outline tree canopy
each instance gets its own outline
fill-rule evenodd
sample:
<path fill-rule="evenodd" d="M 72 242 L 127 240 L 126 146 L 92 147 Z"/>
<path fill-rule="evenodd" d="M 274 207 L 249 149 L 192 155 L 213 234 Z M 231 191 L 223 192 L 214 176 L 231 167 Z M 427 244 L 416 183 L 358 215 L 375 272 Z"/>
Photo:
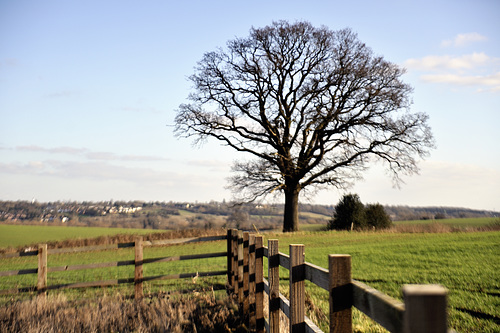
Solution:
<path fill-rule="evenodd" d="M 385 163 L 396 184 L 400 182 L 400 175 L 416 173 L 418 159 L 426 156 L 434 144 L 426 113 L 410 113 L 412 88 L 401 80 L 404 69 L 375 55 L 350 29 L 332 31 L 325 27 L 316 28 L 307 22 L 290 23 L 279 21 L 263 28 L 251 28 L 249 37 L 230 40 L 225 48 L 206 53 L 198 63 L 190 80 L 195 85 L 187 103 L 180 105 L 175 119 L 177 136 L 192 137 L 198 142 L 213 138 L 253 159 L 241 159 L 234 163 L 230 186 L 244 201 L 250 201 L 271 193 L 284 192 L 285 199 L 283 231 L 298 230 L 298 194 L 304 189 L 319 189 L 329 186 L 347 188 L 360 178 L 371 162 L 379 160 Z"/>

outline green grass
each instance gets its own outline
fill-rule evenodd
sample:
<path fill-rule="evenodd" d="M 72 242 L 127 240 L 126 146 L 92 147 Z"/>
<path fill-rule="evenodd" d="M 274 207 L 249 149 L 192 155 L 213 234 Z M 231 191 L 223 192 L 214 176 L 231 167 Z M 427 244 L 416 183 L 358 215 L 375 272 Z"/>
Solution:
<path fill-rule="evenodd" d="M 352 273 L 353 277 L 397 299 L 401 299 L 401 287 L 405 284 L 437 283 L 443 285 L 449 290 L 450 326 L 460 332 L 498 332 L 500 313 L 500 280 L 497 275 L 500 270 L 500 232 L 409 233 L 359 232 L 300 232 L 292 234 L 265 234 L 266 241 L 272 238 L 279 239 L 280 252 L 288 253 L 288 244 L 305 244 L 306 261 L 328 268 L 328 254 L 346 253 L 352 255 Z M 49 255 L 48 267 L 134 259 L 133 249 L 120 249 L 111 251 L 74 254 Z M 133 277 L 134 266 L 123 267 L 54 273 L 49 273 L 49 284 Z M 227 259 L 221 258 L 144 265 L 144 276 L 197 271 L 224 270 Z M 226 241 L 192 244 L 144 249 L 144 257 L 148 258 L 187 254 L 225 251 Z M 200 278 L 194 283 L 190 278 L 183 281 L 159 281 L 144 284 L 146 293 L 174 289 L 190 289 L 215 283 L 224 284 L 225 276 L 205 280 Z M 0 261 L 0 271 L 37 267 L 37 257 L 22 257 Z M 312 302 L 324 313 L 328 314 L 328 293 L 307 282 L 306 291 Z M 2 289 L 35 285 L 36 275 L 22 275 L 15 277 L 0 277 Z M 358 311 L 354 311 L 354 331 L 365 332 L 384 332 L 380 327 L 372 323 Z M 281 290 L 286 296 L 288 285 L 288 271 L 281 269 Z M 462 225 L 484 223 L 481 219 L 463 221 Z M 130 287 L 123 286 L 116 289 L 129 294 L 133 292 Z M 92 290 L 72 291 L 74 295 L 91 294 Z M 318 323 L 326 331 L 326 320 Z M 4 232 L 0 228 L 0 239 L 4 239 Z M 88 228 L 72 228 L 84 231 Z M 85 237 L 80 232 L 77 237 Z"/>
<path fill-rule="evenodd" d="M 120 234 L 151 234 L 154 230 L 142 229 L 112 228 L 85 227 L 51 226 L 14 225 L 4 225 L 0 224 L 0 248 L 15 247 L 45 242 L 58 241 L 79 238 L 83 239 L 88 238 L 92 238 L 102 236 L 110 236 Z"/>
<path fill-rule="evenodd" d="M 478 227 L 490 225 L 494 223 L 500 219 L 493 217 L 489 218 L 487 217 L 485 218 L 456 218 L 450 219 L 428 220 L 420 220 L 402 221 L 398 221 L 392 222 L 396 225 L 406 224 L 407 225 L 423 225 L 435 223 L 457 227 Z"/>
<path fill-rule="evenodd" d="M 350 254 L 352 258 L 352 278 L 362 281 L 379 290 L 395 298 L 402 299 L 401 292 L 402 285 L 407 284 L 435 283 L 444 285 L 449 291 L 450 315 L 450 325 L 459 332 L 495 332 L 499 330 L 498 322 L 500 315 L 500 281 L 497 276 L 500 271 L 500 232 L 454 233 L 426 234 L 422 233 L 407 234 L 397 233 L 373 233 L 323 232 L 309 233 L 305 232 L 291 235 L 283 234 L 269 235 L 280 240 L 280 252 L 288 253 L 288 244 L 305 244 L 306 261 L 328 268 L 327 254 Z M 328 304 L 328 294 L 312 286 L 307 289 L 315 304 L 320 306 L 327 314 Z M 368 329 L 360 316 L 354 323 L 363 327 L 363 331 L 379 332 L 379 328 L 370 325 Z M 287 278 L 288 272 L 284 269 L 282 273 Z"/>

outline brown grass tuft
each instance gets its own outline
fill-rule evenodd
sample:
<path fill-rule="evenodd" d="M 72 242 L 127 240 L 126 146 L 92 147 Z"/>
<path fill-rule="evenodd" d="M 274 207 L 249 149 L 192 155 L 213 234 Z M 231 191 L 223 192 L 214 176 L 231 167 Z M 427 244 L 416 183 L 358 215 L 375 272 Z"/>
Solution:
<path fill-rule="evenodd" d="M 14 301 L 0 308 L 0 332 L 150 332 L 246 332 L 245 327 L 240 325 L 237 307 L 228 297 L 218 301 L 212 293 L 179 297 L 175 299 L 157 297 L 138 301 L 130 300 L 118 294 L 113 296 L 105 296 L 95 300 L 84 300 L 70 301 L 62 294 L 25 301 Z"/>

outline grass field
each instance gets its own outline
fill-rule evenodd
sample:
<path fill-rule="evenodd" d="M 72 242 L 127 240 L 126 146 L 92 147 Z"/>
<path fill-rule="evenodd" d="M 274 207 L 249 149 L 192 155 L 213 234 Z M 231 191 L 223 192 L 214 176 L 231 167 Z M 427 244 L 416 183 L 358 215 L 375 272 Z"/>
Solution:
<path fill-rule="evenodd" d="M 352 273 L 354 278 L 396 298 L 401 299 L 401 288 L 403 284 L 418 283 L 436 283 L 444 285 L 449 291 L 450 326 L 459 332 L 499 332 L 500 306 L 500 255 L 500 232 L 407 233 L 385 232 L 302 232 L 291 234 L 264 234 L 266 239 L 279 239 L 280 252 L 288 253 L 288 244 L 305 244 L 306 261 L 327 268 L 327 254 L 346 253 L 352 256 Z M 132 277 L 133 265 L 108 269 L 49 273 L 49 284 Z M 133 249 L 121 249 L 112 251 L 49 256 L 49 267 L 94 262 L 103 262 L 133 259 Z M 193 271 L 217 270 L 225 268 L 225 258 L 144 265 L 145 276 Z M 144 258 L 186 254 L 225 251 L 225 241 L 207 243 L 144 249 Z M 328 313 L 328 294 L 308 282 L 306 289 L 309 298 L 314 305 L 319 318 Z M 0 261 L 0 271 L 36 267 L 36 257 L 23 257 Z M 356 310 L 354 316 L 355 332 L 384 332 L 379 326 L 373 324 Z M 35 284 L 35 276 L 23 275 L 18 277 L 1 277 L 0 282 L 3 288 Z M 165 290 L 172 287 L 168 282 L 160 281 L 146 285 L 145 291 Z M 288 272 L 283 268 L 280 273 L 282 279 L 281 290 L 286 296 L 288 285 Z M 189 279 L 181 286 L 177 281 L 173 288 L 191 288 L 195 283 L 199 285 L 204 280 L 193 281 Z M 225 277 L 219 277 L 209 281 L 223 284 Z M 324 331 L 327 323 L 319 322 Z"/>
<path fill-rule="evenodd" d="M 82 239 L 103 236 L 110 236 L 120 234 L 148 234 L 154 232 L 153 230 L 141 229 L 111 228 L 87 227 L 46 226 L 18 225 L 6 225 L 0 224 L 0 248 L 14 247 L 24 246 L 43 242 L 60 241 L 78 238 Z"/>

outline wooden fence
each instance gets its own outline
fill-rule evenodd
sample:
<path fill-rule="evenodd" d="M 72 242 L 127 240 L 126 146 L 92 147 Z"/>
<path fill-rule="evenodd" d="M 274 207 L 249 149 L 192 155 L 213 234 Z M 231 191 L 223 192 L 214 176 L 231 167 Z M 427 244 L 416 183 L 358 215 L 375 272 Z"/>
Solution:
<path fill-rule="evenodd" d="M 289 319 L 288 332 L 322 332 L 305 314 L 305 280 L 310 281 L 329 293 L 329 332 L 352 332 L 352 306 L 357 308 L 391 332 L 419 333 L 440 332 L 447 332 L 447 290 L 439 285 L 403 285 L 404 304 L 362 283 L 351 278 L 351 259 L 349 255 L 337 254 L 328 256 L 329 267 L 326 269 L 304 261 L 304 245 L 297 244 L 288 246 L 290 255 L 279 253 L 278 240 L 268 239 L 268 247 L 263 246 L 263 237 L 232 229 L 228 233 L 227 241 L 228 257 L 228 279 L 229 291 L 238 301 L 241 312 L 246 316 L 246 320 L 258 333 L 265 332 L 276 333 L 280 331 L 279 311 L 282 311 Z M 279 291 L 279 266 L 289 270 L 289 301 Z M 263 263 L 264 256 L 268 261 L 268 279 L 264 280 Z M 268 318 L 264 318 L 264 291 L 268 298 Z"/>
<path fill-rule="evenodd" d="M 304 244 L 289 245 L 289 255 L 279 252 L 278 240 L 270 239 L 267 247 L 263 245 L 263 237 L 232 229 L 222 236 L 153 241 L 143 241 L 142 237 L 137 237 L 134 242 L 108 245 L 57 249 L 48 249 L 46 244 L 41 245 L 34 251 L 0 255 L 0 259 L 21 256 L 38 255 L 38 268 L 0 272 L 0 277 L 27 274 L 38 274 L 37 287 L 17 289 L 0 290 L 0 294 L 7 294 L 25 291 L 37 291 L 42 297 L 48 290 L 66 288 L 79 288 L 109 286 L 124 283 L 133 283 L 135 287 L 135 296 L 138 300 L 143 297 L 143 282 L 157 280 L 186 278 L 198 276 L 208 276 L 227 275 L 228 293 L 237 300 L 241 312 L 249 325 L 259 333 L 263 332 L 278 333 L 280 329 L 279 314 L 281 310 L 289 319 L 289 332 L 321 332 L 317 325 L 305 316 L 305 279 L 328 292 L 329 302 L 329 332 L 352 332 L 352 306 L 357 308 L 391 332 L 417 333 L 424 332 L 447 332 L 447 290 L 440 285 L 403 285 L 404 304 L 362 283 L 351 278 L 351 259 L 349 255 L 337 254 L 328 256 L 329 267 L 326 269 L 304 261 Z M 135 247 L 135 260 L 56 267 L 47 267 L 47 255 L 54 254 L 113 249 Z M 129 278 L 58 285 L 47 285 L 47 273 L 62 271 L 123 266 L 134 266 L 134 278 Z M 143 264 L 216 257 L 227 257 L 227 270 L 221 271 L 197 272 L 143 277 Z M 221 252 L 143 259 L 143 247 L 221 240 L 227 239 L 227 251 Z M 279 291 L 279 266 L 289 270 L 289 301 Z M 268 315 L 266 320 L 264 314 L 264 292 L 268 300 Z M 264 258 L 268 259 L 268 280 L 264 279 Z"/>
<path fill-rule="evenodd" d="M 164 257 L 143 259 L 143 251 L 144 247 L 148 247 L 190 243 L 225 240 L 227 236 L 223 235 L 221 236 L 203 237 L 149 241 L 143 241 L 143 237 L 136 237 L 134 242 L 71 248 L 47 249 L 47 244 L 40 244 L 36 250 L 25 252 L 20 252 L 0 255 L 0 259 L 27 256 L 38 256 L 38 268 L 6 271 L 0 272 L 0 277 L 5 276 L 14 276 L 28 274 L 38 274 L 36 286 L 18 289 L 12 289 L 0 290 L 0 295 L 31 291 L 37 291 L 39 295 L 44 296 L 47 290 L 74 288 L 103 287 L 116 285 L 126 283 L 133 283 L 135 291 L 135 298 L 139 299 L 143 297 L 143 282 L 158 280 L 188 278 L 198 276 L 208 276 L 227 275 L 227 270 L 215 271 L 186 273 L 166 275 L 150 276 L 143 276 L 143 265 L 145 264 L 186 260 L 221 257 L 226 257 L 228 252 L 206 253 Z M 117 267 L 119 266 L 134 266 L 134 278 L 124 278 L 118 279 L 54 285 L 47 285 L 47 274 L 53 272 L 92 269 L 98 268 Z M 134 260 L 66 266 L 52 267 L 48 267 L 48 255 L 55 254 L 110 250 L 122 248 L 130 248 L 135 247 Z"/>

